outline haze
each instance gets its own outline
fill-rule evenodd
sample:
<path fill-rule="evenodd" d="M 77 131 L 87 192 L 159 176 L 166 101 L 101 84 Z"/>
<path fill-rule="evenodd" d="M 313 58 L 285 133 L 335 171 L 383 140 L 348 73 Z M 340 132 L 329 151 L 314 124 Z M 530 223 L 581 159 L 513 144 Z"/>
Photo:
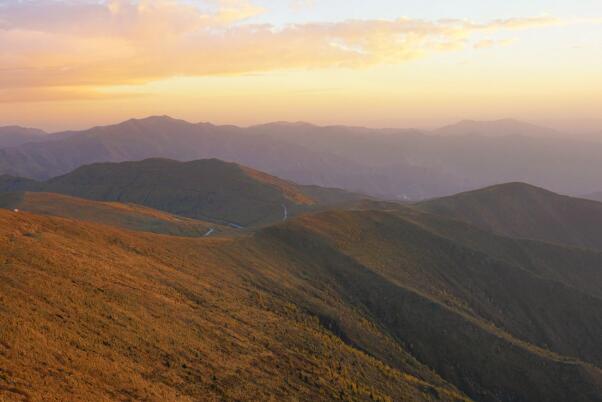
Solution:
<path fill-rule="evenodd" d="M 602 89 L 602 3 L 594 0 L 523 1 L 389 1 L 297 0 L 293 1 L 213 0 L 102 1 L 0 0 L 0 121 L 50 130 L 81 128 L 155 114 L 167 114 L 188 120 L 245 125 L 280 120 L 379 127 L 407 127 L 432 128 L 464 119 L 487 120 L 512 117 L 572 132 L 602 132 L 599 116 Z"/>

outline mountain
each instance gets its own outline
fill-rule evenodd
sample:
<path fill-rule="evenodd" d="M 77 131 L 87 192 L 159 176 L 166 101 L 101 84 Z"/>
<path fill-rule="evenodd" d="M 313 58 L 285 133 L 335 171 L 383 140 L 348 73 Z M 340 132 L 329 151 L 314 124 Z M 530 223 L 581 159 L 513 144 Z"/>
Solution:
<path fill-rule="evenodd" d="M 39 190 L 41 187 L 41 183 L 34 180 L 25 178 L 12 176 L 8 175 L 0 175 L 0 191 L 5 192 L 16 192 L 24 190 Z"/>
<path fill-rule="evenodd" d="M 519 181 L 527 182 L 565 194 L 585 194 L 602 188 L 602 144 L 541 135 L 536 133 L 516 135 L 517 130 L 510 127 L 518 124 L 503 124 L 500 129 L 508 135 L 476 135 L 472 134 L 444 135 L 404 129 L 374 129 L 339 126 L 320 127 L 305 123 L 275 123 L 245 128 L 230 126 L 218 126 L 207 123 L 194 124 L 164 116 L 157 116 L 144 119 L 133 119 L 114 125 L 50 135 L 48 141 L 30 143 L 0 150 L 0 174 L 44 180 L 67 173 L 81 166 L 101 162 L 119 162 L 161 157 L 182 161 L 215 158 L 244 165 L 300 184 L 339 188 L 383 198 L 402 200 L 418 200 L 449 195 L 498 183 Z"/>
<path fill-rule="evenodd" d="M 5 191 L 40 191 L 63 194 L 94 200 L 133 203 L 193 219 L 206 220 L 236 227 L 255 226 L 285 220 L 290 216 L 327 205 L 354 201 L 362 197 L 339 190 L 298 185 L 243 166 L 214 159 L 181 162 L 165 159 L 148 159 L 140 162 L 107 163 L 84 166 L 66 175 L 57 177 L 44 182 L 25 182 L 20 184 L 9 178 L 5 179 L 9 186 Z"/>
<path fill-rule="evenodd" d="M 583 196 L 583 198 L 592 200 L 602 202 L 602 192 L 595 192 L 597 193 L 593 193 Z"/>
<path fill-rule="evenodd" d="M 260 130 L 239 128 L 232 126 L 217 126 L 206 123 L 193 124 L 163 116 L 156 116 L 143 119 L 132 119 L 116 125 L 94 128 L 79 132 L 56 133 L 51 136 L 54 140 L 43 143 L 31 144 L 0 151 L 0 173 L 38 179 L 45 179 L 67 173 L 83 165 L 100 162 L 119 162 L 159 157 L 184 161 L 213 158 L 234 162 L 303 184 L 342 188 L 350 191 L 390 197 L 413 198 L 435 193 L 448 193 L 453 187 L 449 186 L 447 177 L 433 170 L 396 162 L 394 166 L 375 167 L 334 155 L 326 151 L 311 150 L 288 141 L 276 140 Z"/>
<path fill-rule="evenodd" d="M 465 221 L 484 229 L 512 237 L 534 239 L 583 247 L 602 249 L 602 203 L 560 195 L 537 187 L 522 183 L 510 183 L 419 203 L 418 207 L 425 211 Z"/>
<path fill-rule="evenodd" d="M 345 343 L 322 325 L 316 317 L 245 278 L 251 275 L 254 281 L 262 276 L 253 272 L 253 256 L 236 253 L 245 251 L 239 243 L 222 239 L 200 240 L 127 233 L 108 227 L 55 218 L 0 211 L 0 239 L 11 244 L 10 249 L 0 247 L 0 258 L 6 260 L 0 273 L 0 324 L 0 396 L 9 400 L 85 399 L 188 400 L 233 400 L 304 399 L 324 400 L 339 397 L 367 400 L 389 395 L 411 401 L 422 401 L 436 393 L 442 401 L 467 400 L 457 389 L 411 358 L 403 363 L 408 371 L 394 368 Z"/>
<path fill-rule="evenodd" d="M 600 252 L 496 235 L 465 223 L 397 204 L 367 201 L 353 207 L 309 213 L 255 231 L 247 236 L 227 238 L 188 238 L 139 233 L 68 219 L 0 210 L 0 250 L 0 395 L 8 398 L 47 399 L 226 400 L 277 400 L 538 401 L 597 401 L 602 393 L 602 277 Z"/>
<path fill-rule="evenodd" d="M 44 141 L 47 137 L 47 133 L 41 130 L 16 126 L 6 126 L 4 127 L 0 127 L 0 148 L 15 147 L 26 143 L 38 141 Z"/>
<path fill-rule="evenodd" d="M 512 119 L 500 119 L 502 120 L 486 121 L 464 120 L 455 124 L 450 125 L 434 130 L 434 133 L 438 135 L 448 135 L 457 136 L 474 135 L 495 137 L 512 136 L 518 136 L 552 138 L 561 136 L 561 133 L 553 129 L 539 126 L 533 124 Z"/>
<path fill-rule="evenodd" d="M 109 225 L 131 230 L 173 235 L 196 237 L 210 235 L 232 234 L 232 229 L 216 224 L 177 216 L 135 204 L 126 204 L 115 202 L 105 202 L 93 201 L 59 194 L 49 193 L 23 192 L 25 193 L 0 193 L 0 208 L 44 215 L 57 216 Z"/>

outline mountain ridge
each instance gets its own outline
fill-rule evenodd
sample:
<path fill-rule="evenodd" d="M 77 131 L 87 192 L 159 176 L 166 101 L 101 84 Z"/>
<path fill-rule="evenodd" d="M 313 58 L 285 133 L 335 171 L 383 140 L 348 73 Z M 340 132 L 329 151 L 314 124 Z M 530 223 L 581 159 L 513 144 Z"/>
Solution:
<path fill-rule="evenodd" d="M 513 237 L 528 238 L 591 248 L 602 249 L 602 203 L 590 200 L 560 195 L 542 188 L 519 182 L 502 184 L 419 203 L 417 207 L 427 212 L 461 220 L 490 231 Z"/>
<path fill-rule="evenodd" d="M 53 178 L 45 182 L 38 182 L 5 176 L 0 182 L 0 191 L 40 191 L 67 195 L 101 201 L 116 201 L 138 204 L 194 219 L 205 220 L 235 227 L 255 226 L 276 222 L 302 212 L 332 204 L 350 202 L 364 197 L 335 189 L 301 186 L 238 164 L 212 159 L 183 162 L 162 158 L 152 158 L 137 162 L 99 163 L 81 167 L 68 174 Z"/>
<path fill-rule="evenodd" d="M 5 148 L 18 146 L 29 142 L 42 141 L 48 139 L 49 134 L 39 129 L 16 126 L 0 126 L 0 148 Z"/>
<path fill-rule="evenodd" d="M 24 144 L 17 147 L 0 149 L 0 174 L 45 179 L 68 173 L 80 166 L 101 162 L 116 162 L 161 157 L 183 161 L 214 158 L 237 163 L 302 184 L 341 188 L 378 197 L 402 200 L 420 200 L 478 188 L 494 183 L 525 181 L 566 194 L 586 194 L 602 187 L 602 178 L 594 172 L 602 171 L 602 144 L 567 139 L 520 136 L 492 136 L 440 135 L 412 129 L 377 129 L 337 126 L 322 127 L 304 123 L 284 124 L 275 123 L 243 128 L 230 125 L 219 126 L 208 123 L 192 123 L 163 116 L 155 116 L 150 118 L 129 120 L 116 125 L 102 126 L 82 131 L 55 133 L 49 141 Z"/>

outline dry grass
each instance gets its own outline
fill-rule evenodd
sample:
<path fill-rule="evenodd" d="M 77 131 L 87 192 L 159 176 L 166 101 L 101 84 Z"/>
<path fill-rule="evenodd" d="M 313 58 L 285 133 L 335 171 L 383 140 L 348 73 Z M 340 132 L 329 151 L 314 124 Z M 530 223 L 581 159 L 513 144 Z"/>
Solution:
<path fill-rule="evenodd" d="M 333 400 L 462 400 L 458 392 L 441 380 L 435 385 L 397 368 L 393 368 L 345 343 L 322 326 L 317 318 L 298 306 L 248 281 L 248 266 L 254 264 L 253 254 L 240 265 L 233 260 L 247 249 L 244 241 L 223 239 L 190 239 L 122 232 L 116 229 L 69 220 L 0 211 L 0 399 L 58 400 Z M 422 367 L 425 377 L 434 377 Z"/>
<path fill-rule="evenodd" d="M 196 237 L 202 236 L 212 229 L 214 235 L 234 234 L 234 230 L 219 224 L 178 216 L 139 205 L 114 202 L 106 202 L 96 201 L 52 193 L 44 193 L 26 192 L 24 193 L 0 193 L 0 207 L 46 215 L 58 216 L 115 226 L 130 230 L 151 232 L 161 234 Z"/>

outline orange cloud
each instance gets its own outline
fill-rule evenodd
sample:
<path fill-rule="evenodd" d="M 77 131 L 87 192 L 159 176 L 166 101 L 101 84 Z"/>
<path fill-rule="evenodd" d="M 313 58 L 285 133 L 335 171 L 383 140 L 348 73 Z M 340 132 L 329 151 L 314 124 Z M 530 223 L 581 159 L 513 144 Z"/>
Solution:
<path fill-rule="evenodd" d="M 248 24 L 243 21 L 264 11 L 247 0 L 214 0 L 207 11 L 177 0 L 141 0 L 137 2 L 122 0 L 80 2 L 41 0 L 31 0 L 23 2 L 4 2 L 0 2 L 0 89 L 68 87 L 138 84 L 170 77 L 238 74 L 286 69 L 309 69 L 339 67 L 358 68 L 387 63 L 399 63 L 436 52 L 452 51 L 465 48 L 474 34 L 563 24 L 564 21 L 549 17 L 521 18 L 480 23 L 461 20 L 424 21 L 404 18 L 392 20 L 356 20 L 334 23 L 310 23 L 277 28 L 273 26 Z M 474 46 L 481 49 L 495 44 L 481 40 Z"/>

